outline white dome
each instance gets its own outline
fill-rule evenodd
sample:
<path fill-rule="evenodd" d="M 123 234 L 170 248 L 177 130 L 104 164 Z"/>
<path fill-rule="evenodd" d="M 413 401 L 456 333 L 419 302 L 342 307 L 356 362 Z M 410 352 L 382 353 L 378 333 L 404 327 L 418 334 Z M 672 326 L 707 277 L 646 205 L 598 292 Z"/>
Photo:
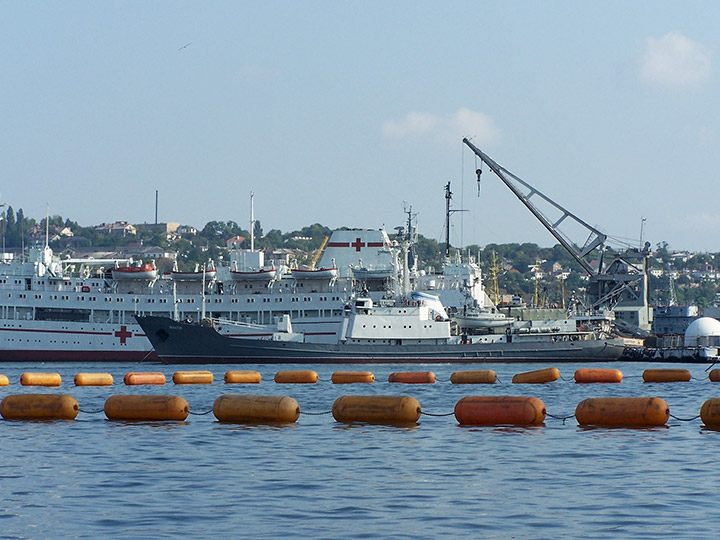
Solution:
<path fill-rule="evenodd" d="M 720 321 L 714 318 L 708 317 L 702 317 L 692 322 L 688 327 L 684 336 L 684 343 L 686 347 L 703 346 L 708 346 L 717 343 L 719 339 L 709 339 L 720 337 Z"/>

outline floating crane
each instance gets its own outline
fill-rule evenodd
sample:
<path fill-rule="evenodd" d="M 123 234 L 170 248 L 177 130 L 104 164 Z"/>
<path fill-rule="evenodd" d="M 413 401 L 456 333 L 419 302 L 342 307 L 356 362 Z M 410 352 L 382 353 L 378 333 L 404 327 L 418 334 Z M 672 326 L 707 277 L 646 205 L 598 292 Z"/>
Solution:
<path fill-rule="evenodd" d="M 649 330 L 652 317 L 648 301 L 647 264 L 650 249 L 650 245 L 647 241 L 642 249 L 630 249 L 620 254 L 613 253 L 606 244 L 607 236 L 511 172 L 500 165 L 465 138 L 462 142 L 469 147 L 481 161 L 487 165 L 580 265 L 589 277 L 588 294 L 594 310 L 610 309 L 615 311 L 617 327 L 641 336 Z M 586 231 L 588 237 L 580 244 L 571 241 L 560 229 L 560 225 L 569 223 Z M 532 198 L 540 199 L 559 213 L 559 217 L 552 222 L 535 204 Z M 614 257 L 611 263 L 605 268 L 604 261 L 606 253 Z M 476 172 L 479 184 L 482 170 L 478 168 Z M 598 254 L 594 264 L 589 258 L 594 254 Z M 523 187 L 528 192 L 523 193 Z"/>

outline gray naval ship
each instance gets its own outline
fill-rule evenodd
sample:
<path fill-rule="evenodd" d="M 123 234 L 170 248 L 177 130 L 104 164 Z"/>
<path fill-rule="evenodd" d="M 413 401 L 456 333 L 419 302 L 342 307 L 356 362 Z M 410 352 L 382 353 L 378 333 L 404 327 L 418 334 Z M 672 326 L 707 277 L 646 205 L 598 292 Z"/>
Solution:
<path fill-rule="evenodd" d="M 600 338 L 592 331 L 578 331 L 574 325 L 538 328 L 535 332 L 478 335 L 451 335 L 451 321 L 437 296 L 426 293 L 413 292 L 405 297 L 381 299 L 377 306 L 371 298 L 359 297 L 352 299 L 346 306 L 339 340 L 335 343 L 308 343 L 302 333 L 293 332 L 290 317 L 283 317 L 278 321 L 276 330 L 267 340 L 242 337 L 227 326 L 241 323 L 206 318 L 200 323 L 181 321 L 159 316 L 135 316 L 162 362 L 170 364 L 251 363 L 426 363 L 517 362 L 550 361 L 556 362 L 613 361 L 620 359 L 625 347 L 624 339 Z"/>

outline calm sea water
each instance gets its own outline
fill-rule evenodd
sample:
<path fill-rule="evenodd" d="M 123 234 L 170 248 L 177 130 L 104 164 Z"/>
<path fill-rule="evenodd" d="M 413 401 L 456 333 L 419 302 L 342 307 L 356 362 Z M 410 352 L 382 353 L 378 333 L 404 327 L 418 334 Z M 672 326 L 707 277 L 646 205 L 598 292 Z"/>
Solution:
<path fill-rule="evenodd" d="M 212 415 L 191 415 L 186 422 L 127 423 L 107 421 L 103 413 L 81 412 L 75 421 L 0 422 L 0 538 L 440 538 L 718 538 L 720 473 L 716 463 L 720 433 L 701 428 L 700 421 L 669 420 L 668 427 L 647 429 L 582 429 L 573 418 L 566 422 L 548 417 L 543 427 L 459 427 L 453 417 L 422 416 L 418 426 L 410 428 L 337 424 L 331 415 L 301 415 L 297 423 L 283 427 L 219 424 Z M 0 365 L 13 384 L 0 390 L 0 394 L 57 392 L 74 395 L 83 411 L 99 411 L 109 395 L 120 393 L 177 394 L 188 400 L 191 412 L 206 412 L 218 396 L 225 393 L 288 395 L 298 400 L 303 412 L 326 412 L 338 396 L 350 394 L 410 395 L 418 399 L 425 413 L 451 413 L 457 400 L 468 395 L 529 395 L 543 399 L 550 414 L 567 417 L 585 397 L 618 396 L 658 396 L 666 400 L 674 417 L 693 418 L 707 398 L 720 396 L 720 384 L 708 382 L 704 365 L 685 366 L 694 374 L 690 383 L 643 384 L 640 374 L 649 364 L 620 364 L 593 367 L 617 367 L 626 375 L 622 384 L 576 385 L 571 378 L 578 365 L 558 365 L 565 380 L 543 385 L 512 385 L 512 374 L 548 366 L 535 364 L 340 366 L 316 367 L 322 381 L 315 385 L 276 385 L 272 380 L 275 371 L 305 366 L 209 366 L 217 381 L 209 386 L 124 387 L 122 377 L 127 371 L 163 371 L 170 381 L 174 366 L 102 364 Z M 450 385 L 449 376 L 454 370 L 495 368 L 500 378 L 496 385 Z M 17 384 L 23 371 L 57 371 L 64 377 L 60 389 L 25 388 Z M 403 385 L 384 382 L 391 371 L 433 370 L 439 378 L 435 385 Z M 74 387 L 71 379 L 79 371 L 111 372 L 117 382 L 113 388 Z M 332 385 L 329 374 L 341 369 L 374 371 L 375 384 Z M 264 379 L 260 385 L 225 385 L 221 379 L 227 369 L 259 369 Z M 176 369 L 209 369 L 205 366 L 185 366 Z"/>

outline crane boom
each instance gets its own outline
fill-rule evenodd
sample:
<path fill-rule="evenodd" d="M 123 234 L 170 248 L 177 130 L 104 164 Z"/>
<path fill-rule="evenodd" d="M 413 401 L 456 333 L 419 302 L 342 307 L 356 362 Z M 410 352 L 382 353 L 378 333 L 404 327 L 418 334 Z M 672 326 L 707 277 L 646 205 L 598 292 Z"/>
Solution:
<path fill-rule="evenodd" d="M 474 145 L 466 137 L 462 141 L 486 164 L 571 255 L 581 266 L 589 276 L 597 276 L 602 270 L 600 263 L 595 269 L 586 258 L 594 249 L 600 248 L 601 258 L 607 236 L 578 217 L 526 182 L 497 163 Z M 583 246 L 579 249 L 561 233 L 558 227 L 568 218 L 588 231 L 589 235 Z M 543 214 L 531 200 L 532 196 L 538 196 L 561 213 L 561 217 L 553 223 Z M 527 196 L 521 192 L 516 183 L 520 184 L 529 190 Z M 480 171 L 478 169 L 478 181 Z"/>

